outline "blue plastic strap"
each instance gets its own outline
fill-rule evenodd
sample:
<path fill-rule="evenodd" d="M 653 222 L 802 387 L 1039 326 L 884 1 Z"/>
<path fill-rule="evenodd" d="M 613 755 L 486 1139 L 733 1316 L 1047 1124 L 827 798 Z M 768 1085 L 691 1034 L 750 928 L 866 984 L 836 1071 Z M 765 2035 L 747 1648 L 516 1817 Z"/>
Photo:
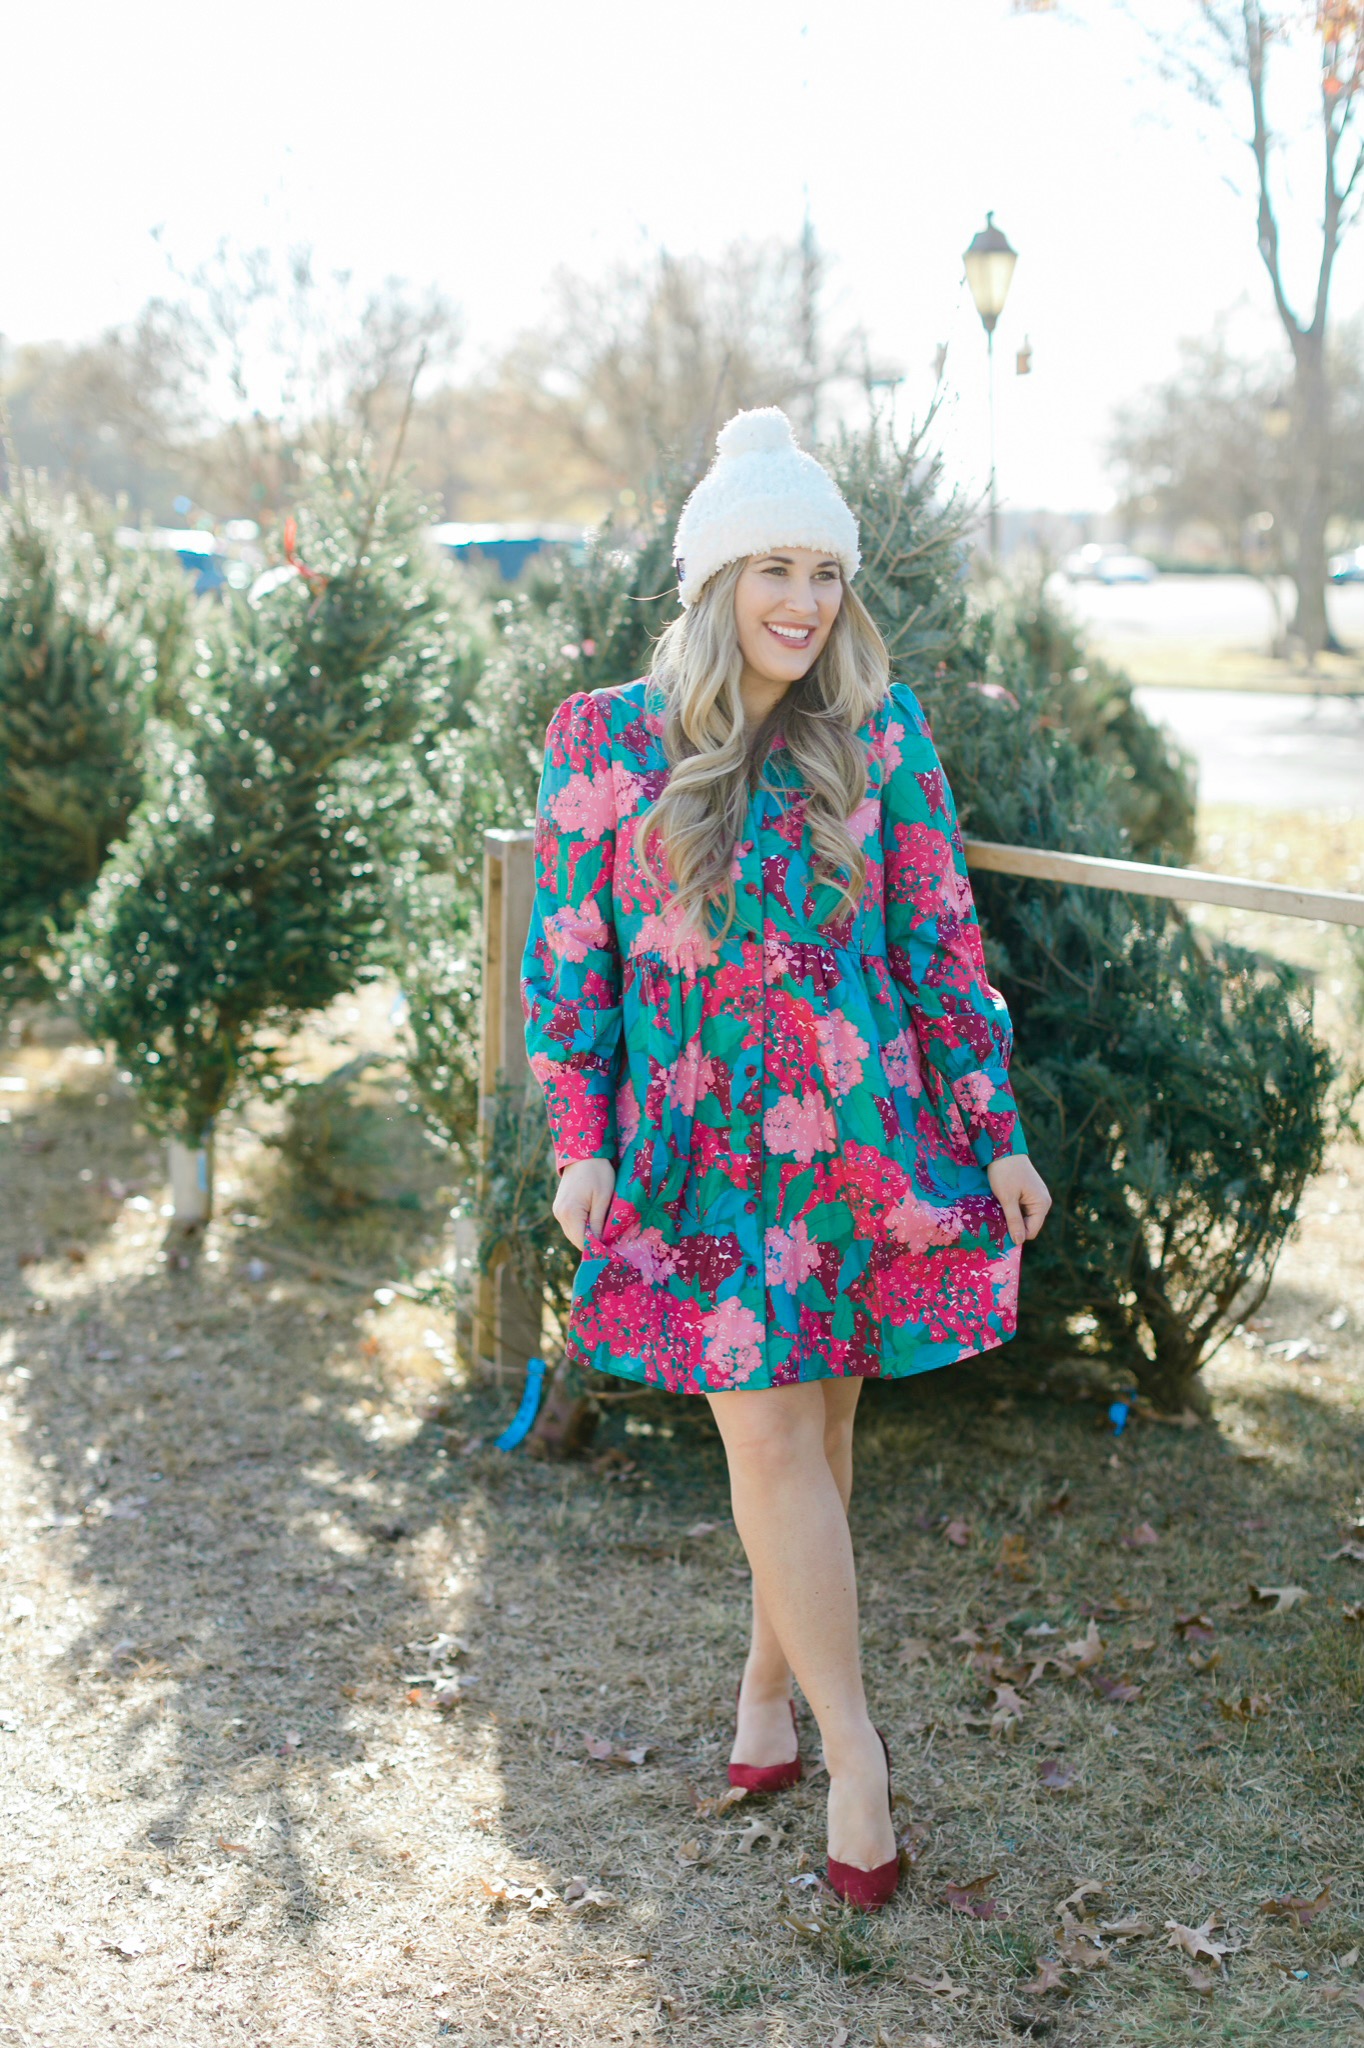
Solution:
<path fill-rule="evenodd" d="M 546 1368 L 545 1361 L 537 1356 L 528 1360 L 526 1383 L 519 1407 L 511 1423 L 501 1436 L 496 1439 L 494 1448 L 507 1453 L 520 1445 L 528 1434 L 535 1420 L 542 1392 Z"/>

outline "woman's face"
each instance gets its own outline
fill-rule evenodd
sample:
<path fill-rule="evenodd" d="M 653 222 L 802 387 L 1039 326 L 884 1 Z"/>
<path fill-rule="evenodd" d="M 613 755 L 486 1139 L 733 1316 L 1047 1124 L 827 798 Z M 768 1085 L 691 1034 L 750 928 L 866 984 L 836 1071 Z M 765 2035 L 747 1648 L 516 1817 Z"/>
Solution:
<path fill-rule="evenodd" d="M 800 547 L 789 547 L 748 559 L 735 588 L 735 620 L 745 668 L 767 683 L 786 686 L 796 682 L 810 670 L 828 638 L 843 600 L 843 580 L 838 558 Z"/>

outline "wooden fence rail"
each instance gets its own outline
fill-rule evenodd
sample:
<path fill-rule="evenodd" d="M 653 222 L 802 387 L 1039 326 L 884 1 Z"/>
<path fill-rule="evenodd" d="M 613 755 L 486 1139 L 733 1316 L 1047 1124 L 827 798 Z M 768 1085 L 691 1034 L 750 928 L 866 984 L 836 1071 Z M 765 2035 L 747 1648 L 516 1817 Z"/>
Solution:
<path fill-rule="evenodd" d="M 977 871 L 1210 904 L 1364 928 L 1364 895 L 1309 890 L 1190 870 L 967 839 L 963 840 L 968 866 Z M 532 832 L 496 830 L 485 833 L 481 1096 L 485 1119 L 490 1116 L 499 1072 L 514 1080 L 529 1080 L 520 992 L 520 964 L 529 926 L 534 886 Z M 541 1343 L 540 1304 L 528 1301 L 506 1267 L 479 1280 L 471 1343 L 477 1364 L 499 1381 L 522 1368 Z"/>
<path fill-rule="evenodd" d="M 1364 895 L 1309 890 L 1194 870 L 1045 850 L 966 838 L 963 842 L 969 868 L 1062 883 L 1186 901 L 1220 905 L 1307 920 L 1317 920 L 1364 928 Z"/>

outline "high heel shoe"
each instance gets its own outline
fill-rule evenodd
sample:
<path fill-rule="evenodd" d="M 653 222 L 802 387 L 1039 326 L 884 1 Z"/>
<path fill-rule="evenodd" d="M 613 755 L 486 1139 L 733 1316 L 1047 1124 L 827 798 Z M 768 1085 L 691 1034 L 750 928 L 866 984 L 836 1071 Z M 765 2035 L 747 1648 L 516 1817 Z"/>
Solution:
<path fill-rule="evenodd" d="M 899 1849 L 888 1862 L 870 1869 L 840 1862 L 830 1857 L 827 1864 L 826 1879 L 831 1889 L 859 1911 L 874 1911 L 885 1905 L 897 1889 L 900 1874 Z M 885 1755 L 887 1778 L 887 1800 L 891 1808 L 892 1830 L 894 1821 L 891 1799 L 891 1768 L 888 1746 L 879 1728 L 877 1732 Z"/>
<path fill-rule="evenodd" d="M 797 1738 L 797 1755 L 793 1760 L 776 1765 L 764 1766 L 730 1762 L 728 1769 L 728 1779 L 730 1786 L 755 1794 L 774 1793 L 788 1788 L 799 1782 L 802 1776 L 802 1765 L 799 1753 L 799 1731 L 794 1701 L 789 1701 L 790 1711 Z M 737 1712 L 743 1680 L 736 1687 L 735 1699 Z"/>

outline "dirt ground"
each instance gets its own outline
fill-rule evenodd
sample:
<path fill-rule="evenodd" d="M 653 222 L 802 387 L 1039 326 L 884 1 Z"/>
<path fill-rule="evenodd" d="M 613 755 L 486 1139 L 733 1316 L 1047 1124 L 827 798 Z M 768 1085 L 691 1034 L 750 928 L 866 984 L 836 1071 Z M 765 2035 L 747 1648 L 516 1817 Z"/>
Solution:
<path fill-rule="evenodd" d="M 166 1242 L 162 1159 L 98 1050 L 42 1032 L 0 1058 L 0 2044 L 410 2048 L 410 2044 L 673 2042 L 707 2048 L 982 2048 L 1027 2039 L 1073 2048 L 1364 2040 L 1364 1884 L 1358 1869 L 1364 1562 L 1341 1554 L 1364 1507 L 1364 1148 L 1343 1142 L 1315 1187 L 1266 1309 L 1210 1369 L 1214 1427 L 1135 1422 L 1116 1438 L 1101 1403 L 963 1370 L 866 1392 L 854 1506 L 870 1692 L 891 1746 L 911 1867 L 893 1908 L 867 1919 L 820 1905 L 823 1784 L 718 1812 L 749 1590 L 713 1431 L 699 1404 L 658 1398 L 613 1407 L 592 1462 L 541 1465 L 490 1447 L 516 1395 L 460 1383 L 441 1317 L 398 1291 L 398 1276 L 436 1258 L 443 1215 L 438 1161 L 410 1200 L 331 1220 L 308 1214 L 256 1108 L 222 1134 L 219 1219 L 188 1258 Z M 1202 856 L 1236 872 L 1247 855 L 1348 888 L 1361 828 L 1275 821 L 1275 852 L 1248 818 L 1210 819 Z M 1350 969 L 1342 936 L 1305 927 L 1292 935 L 1341 1031 Z M 312 1037 L 317 1069 L 382 1036 L 381 1013 L 352 1005 Z M 366 1286 L 312 1276 L 310 1252 Z M 1249 1586 L 1303 1590 L 1255 1603 Z"/>

